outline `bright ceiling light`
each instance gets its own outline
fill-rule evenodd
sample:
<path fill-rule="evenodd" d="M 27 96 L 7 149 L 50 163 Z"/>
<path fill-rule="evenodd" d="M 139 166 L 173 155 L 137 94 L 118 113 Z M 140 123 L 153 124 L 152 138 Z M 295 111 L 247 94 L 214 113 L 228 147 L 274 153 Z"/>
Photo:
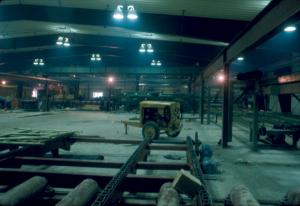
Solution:
<path fill-rule="evenodd" d="M 244 59 L 244 57 L 238 57 L 237 60 L 239 61 L 243 61 Z"/>
<path fill-rule="evenodd" d="M 38 65 L 39 64 L 39 60 L 38 59 L 34 59 L 33 65 Z"/>
<path fill-rule="evenodd" d="M 91 61 L 95 61 L 96 59 L 95 54 L 92 54 L 91 59 L 90 57 Z"/>
<path fill-rule="evenodd" d="M 96 54 L 96 59 L 97 61 L 101 61 L 101 59 L 100 54 Z"/>
<path fill-rule="evenodd" d="M 43 60 L 44 59 L 39 59 L 39 64 L 40 66 L 44 66 L 45 64 Z"/>
<path fill-rule="evenodd" d="M 145 46 L 146 48 L 145 44 L 141 44 L 139 51 L 141 53 L 145 53 L 146 51 L 146 50 Z"/>
<path fill-rule="evenodd" d="M 127 18 L 131 20 L 135 20 L 139 17 L 138 16 L 135 10 L 133 5 L 129 5 L 127 8 L 128 14 L 127 13 Z"/>
<path fill-rule="evenodd" d="M 162 66 L 162 65 L 161 61 L 158 60 L 156 64 L 156 66 L 160 66 L 158 67 Z"/>
<path fill-rule="evenodd" d="M 92 60 L 90 61 L 101 61 L 101 57 L 100 54 L 92 54 L 90 59 Z"/>
<path fill-rule="evenodd" d="M 69 38 L 66 37 L 64 41 L 64 44 L 62 44 L 66 47 L 69 47 L 70 45 Z"/>
<path fill-rule="evenodd" d="M 124 19 L 123 8 L 123 6 L 122 5 L 118 5 L 115 11 L 114 10 L 113 18 L 119 20 L 120 20 Z"/>
<path fill-rule="evenodd" d="M 151 66 L 155 66 L 156 65 L 156 61 L 154 60 L 152 60 L 150 64 Z"/>
<path fill-rule="evenodd" d="M 153 53 L 154 51 L 154 50 L 151 44 L 147 44 L 147 52 L 149 53 Z"/>
<path fill-rule="evenodd" d="M 108 82 L 108 83 L 112 84 L 114 81 L 115 80 L 113 76 L 109 76 L 107 80 Z"/>
<path fill-rule="evenodd" d="M 62 45 L 63 43 L 63 37 L 61 36 L 59 36 L 56 42 L 57 45 Z"/>
<path fill-rule="evenodd" d="M 44 66 L 45 64 L 43 59 L 39 59 L 38 58 L 34 59 L 33 65 L 38 66 Z"/>
<path fill-rule="evenodd" d="M 292 26 L 288 26 L 284 28 L 284 31 L 287 32 L 292 32 L 296 31 L 297 28 L 296 27 L 291 25 Z"/>
<path fill-rule="evenodd" d="M 2 80 L 1 84 L 4 85 L 6 85 L 7 82 L 4 80 Z"/>
<path fill-rule="evenodd" d="M 218 82 L 222 82 L 220 83 L 224 82 L 225 78 L 225 75 L 221 73 L 222 74 L 218 74 L 217 78 Z"/>

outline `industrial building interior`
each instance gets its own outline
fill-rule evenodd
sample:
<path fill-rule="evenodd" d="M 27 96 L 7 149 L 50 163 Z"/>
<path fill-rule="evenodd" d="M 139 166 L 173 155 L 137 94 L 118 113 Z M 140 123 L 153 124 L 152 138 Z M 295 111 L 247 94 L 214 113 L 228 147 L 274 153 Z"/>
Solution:
<path fill-rule="evenodd" d="M 146 205 L 169 206 L 189 205 L 206 206 L 219 205 L 234 206 L 281 205 L 289 206 L 300 205 L 300 164 L 299 160 L 300 118 L 300 0 L 35 0 L 0 0 L 0 206 L 30 205 L 59 206 L 114 205 Z"/>

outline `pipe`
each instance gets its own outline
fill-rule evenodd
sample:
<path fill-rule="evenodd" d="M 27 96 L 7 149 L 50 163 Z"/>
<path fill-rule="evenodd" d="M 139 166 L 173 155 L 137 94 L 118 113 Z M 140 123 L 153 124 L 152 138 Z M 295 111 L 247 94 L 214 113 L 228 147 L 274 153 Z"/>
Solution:
<path fill-rule="evenodd" d="M 230 193 L 230 198 L 233 206 L 259 206 L 259 205 L 258 201 L 254 198 L 252 194 L 247 187 L 243 185 L 238 185 L 240 186 L 236 186 L 233 188 L 232 189 Z"/>
<path fill-rule="evenodd" d="M 178 192 L 172 187 L 172 183 L 168 182 L 168 183 L 163 184 L 160 189 L 159 195 L 158 197 L 157 206 L 179 206 L 180 204 Z"/>
<path fill-rule="evenodd" d="M 24 200 L 29 199 L 37 195 L 43 191 L 47 185 L 48 182 L 46 178 L 38 176 L 35 176 L 18 185 L 14 187 L 5 193 L 1 195 L 0 196 L 0 205 L 3 206 L 14 206 L 19 204 L 24 201 Z"/>
<path fill-rule="evenodd" d="M 55 205 L 58 206 L 84 206 L 91 202 L 92 198 L 95 197 L 95 196 L 99 190 L 99 188 L 97 182 L 92 179 L 85 179 L 85 180 L 75 187 L 75 189 L 70 192 L 60 201 Z"/>

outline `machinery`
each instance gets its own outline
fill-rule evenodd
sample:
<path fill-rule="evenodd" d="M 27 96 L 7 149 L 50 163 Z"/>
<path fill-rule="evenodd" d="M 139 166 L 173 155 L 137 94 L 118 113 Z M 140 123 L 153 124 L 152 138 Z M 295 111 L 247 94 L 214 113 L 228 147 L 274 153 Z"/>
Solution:
<path fill-rule="evenodd" d="M 267 129 L 266 127 L 262 126 L 259 128 L 259 137 L 262 136 L 267 136 L 267 138 L 265 139 L 260 138 L 260 140 L 273 145 L 288 145 L 285 140 L 287 136 L 292 138 L 292 143 L 291 147 L 296 148 L 297 148 L 297 144 L 300 138 L 300 125 L 282 124 L 275 124 L 272 129 Z"/>
<path fill-rule="evenodd" d="M 142 128 L 142 134 L 144 138 L 152 138 L 156 139 L 160 136 L 160 132 L 163 131 L 170 137 L 177 137 L 179 134 L 182 128 L 180 109 L 180 104 L 176 102 L 152 101 L 141 101 L 140 104 L 140 122 L 123 122 L 126 126 L 128 125 Z"/>

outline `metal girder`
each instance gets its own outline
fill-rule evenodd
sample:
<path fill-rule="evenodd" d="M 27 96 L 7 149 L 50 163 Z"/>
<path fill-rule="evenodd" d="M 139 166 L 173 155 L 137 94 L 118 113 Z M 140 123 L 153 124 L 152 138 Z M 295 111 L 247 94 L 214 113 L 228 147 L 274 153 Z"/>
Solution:
<path fill-rule="evenodd" d="M 93 137 L 72 137 L 71 139 L 77 142 L 89 142 L 94 143 L 92 142 L 99 143 L 103 143 L 122 144 L 138 144 L 142 142 L 141 140 L 120 139 L 108 139 Z M 184 151 L 187 149 L 185 144 L 181 144 L 159 143 L 152 143 L 147 146 L 150 150 L 169 150 L 180 151 Z"/>
<path fill-rule="evenodd" d="M 67 166 L 90 167 L 103 168 L 119 168 L 125 163 L 121 162 L 117 162 L 97 160 L 78 160 L 59 158 L 55 158 L 33 157 L 14 157 L 16 158 L 8 159 L 9 166 L 10 166 L 14 164 L 19 165 L 44 165 Z M 169 170 L 173 170 L 188 169 L 188 165 L 184 163 L 162 162 L 164 163 L 156 162 L 145 162 L 141 161 L 136 164 L 137 169 L 154 169 Z M 1 162 L 1 166 L 5 166 L 5 162 Z"/>
<path fill-rule="evenodd" d="M 232 42 L 204 71 L 204 76 L 208 77 L 219 69 L 222 68 L 225 63 L 228 63 L 233 60 L 239 55 L 256 46 L 268 37 L 273 34 L 274 34 L 276 29 L 281 26 L 294 15 L 300 11 L 300 0 L 274 0 L 249 24 L 245 31 L 238 36 L 235 41 Z"/>
<path fill-rule="evenodd" d="M 92 73 L 101 74 L 106 74 L 108 73 L 129 75 L 132 74 L 137 75 L 135 74 L 144 75 L 166 75 L 164 74 L 173 75 L 190 75 L 197 74 L 199 70 L 194 67 L 165 67 L 157 68 L 154 70 L 150 67 L 124 67 L 121 69 L 118 67 L 104 67 L 104 65 L 98 65 L 100 66 L 94 65 L 96 66 L 84 67 L 53 67 L 49 68 L 45 67 L 46 68 L 42 71 L 50 75 L 55 74 L 88 74 Z"/>
<path fill-rule="evenodd" d="M 37 81 L 42 82 L 40 81 L 47 82 L 45 81 L 52 82 L 58 82 L 57 80 L 46 78 L 35 76 L 21 75 L 17 74 L 1 73 L 0 72 L 0 77 L 3 77 L 7 79 L 23 81 Z"/>
<path fill-rule="evenodd" d="M 184 16 L 184 24 L 182 16 L 165 15 L 159 14 L 161 15 L 145 13 L 139 13 L 139 21 L 134 24 L 129 23 L 125 24 L 121 22 L 115 21 L 111 18 L 112 13 L 107 10 L 76 8 L 72 8 L 53 6 L 42 6 L 18 4 L 20 5 L 12 5 L 2 6 L 0 9 L 1 16 L 0 17 L 0 21 L 12 21 L 21 20 L 44 21 L 66 25 L 74 24 L 81 25 L 86 25 L 99 27 L 101 24 L 101 28 L 119 27 L 118 30 L 125 28 L 128 30 L 143 32 L 141 39 L 159 38 L 159 34 L 170 34 L 182 37 L 194 37 L 196 41 L 199 39 L 205 39 L 212 38 L 209 40 L 224 41 L 230 41 L 234 35 L 244 27 L 247 23 L 246 21 L 242 21 L 219 19 L 199 18 Z M 222 33 L 222 28 L 231 28 L 223 32 Z M 77 17 L 80 16 L 80 18 L 70 18 L 73 17 Z M 144 35 L 148 33 L 153 35 Z M 64 33 L 62 28 L 60 31 Z M 135 37 L 135 34 L 130 36 Z M 201 28 L 207 28 L 204 30 Z"/>
<path fill-rule="evenodd" d="M 244 32 L 241 37 L 228 47 L 227 52 L 226 50 L 227 56 L 227 61 L 229 62 L 236 58 L 236 57 L 250 48 L 254 46 L 262 40 L 264 39 L 272 32 L 280 26 L 287 20 L 298 12 L 300 11 L 300 0 L 282 0 L 280 1 L 274 1 L 276 5 L 272 5 L 272 2 L 270 7 L 266 7 L 266 14 L 258 20 L 255 19 L 253 24 Z"/>
<path fill-rule="evenodd" d="M 8 169 L 0 168 L 0 180 L 1 184 L 8 185 L 15 185 L 28 179 L 34 176 L 41 176 L 47 178 L 49 184 L 53 187 L 73 188 L 75 187 L 86 178 L 90 178 L 94 180 L 98 183 L 101 188 L 104 188 L 112 178 L 114 175 L 109 175 L 90 173 L 79 172 L 74 173 L 56 172 L 47 171 L 41 170 L 36 170 L 12 169 Z M 161 185 L 167 182 L 172 182 L 175 177 L 155 176 L 148 176 L 140 175 L 128 174 L 120 186 L 120 190 L 132 192 L 155 192 L 159 191 Z"/>
<path fill-rule="evenodd" d="M 300 93 L 300 82 L 292 82 L 294 83 L 281 84 L 277 84 L 265 86 L 264 85 L 263 90 L 264 94 L 276 95 L 281 94 L 287 94 Z"/>

